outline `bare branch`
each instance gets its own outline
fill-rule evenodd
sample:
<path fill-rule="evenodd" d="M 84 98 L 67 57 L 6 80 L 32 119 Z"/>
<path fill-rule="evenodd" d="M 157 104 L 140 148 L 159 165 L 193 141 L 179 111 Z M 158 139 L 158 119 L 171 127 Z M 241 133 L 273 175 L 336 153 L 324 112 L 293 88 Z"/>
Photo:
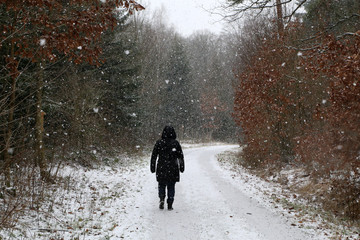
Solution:
<path fill-rule="evenodd" d="M 285 48 L 299 51 L 310 51 L 318 48 L 322 45 L 318 44 L 312 47 L 306 48 L 299 48 L 292 46 L 285 46 Z"/>
<path fill-rule="evenodd" d="M 359 17 L 360 19 L 360 14 L 352 14 L 352 15 L 339 20 L 339 21 L 332 25 L 328 27 L 324 30 L 323 31 L 319 31 L 314 35 L 309 37 L 305 39 L 301 39 L 298 41 L 304 42 L 312 40 L 323 34 L 328 32 L 340 24 L 344 22 L 348 21 L 352 18 L 355 17 Z"/>
<path fill-rule="evenodd" d="M 227 14 L 220 14 L 222 15 L 224 19 L 228 19 L 229 22 L 233 22 L 238 20 L 242 17 L 245 12 L 255 11 L 256 12 L 256 16 L 260 15 L 263 11 L 267 9 L 271 9 L 276 7 L 285 5 L 290 3 L 294 1 L 295 0 L 290 0 L 282 1 L 279 3 L 276 1 L 274 2 L 270 0 L 257 0 L 253 1 L 246 1 L 246 3 L 244 3 L 237 1 L 233 1 L 227 5 L 222 7 L 222 8 L 228 12 Z M 307 0 L 302 0 L 305 1 Z"/>
<path fill-rule="evenodd" d="M 337 36 L 336 38 L 337 40 L 343 38 L 347 36 L 355 36 L 360 38 L 360 31 L 355 33 L 350 32 L 346 32 L 341 35 Z"/>
<path fill-rule="evenodd" d="M 5 38 L 1 40 L 0 44 L 1 44 L 7 40 L 8 39 L 14 36 L 14 35 L 22 30 L 26 24 L 25 22 L 23 25 L 22 23 L 22 26 L 14 32 L 10 34 L 10 35 Z"/>
<path fill-rule="evenodd" d="M 300 2 L 296 8 L 292 11 L 292 13 L 286 16 L 284 16 L 284 19 L 289 18 L 288 22 L 290 22 L 293 15 L 295 15 L 295 13 L 308 1 L 306 0 L 302 0 L 302 2 Z"/>

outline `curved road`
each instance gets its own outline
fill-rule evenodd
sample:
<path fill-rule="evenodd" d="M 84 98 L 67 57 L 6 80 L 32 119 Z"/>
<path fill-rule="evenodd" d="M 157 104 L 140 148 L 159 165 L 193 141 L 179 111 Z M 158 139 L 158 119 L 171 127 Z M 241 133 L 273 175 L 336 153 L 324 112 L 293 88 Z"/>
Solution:
<path fill-rule="evenodd" d="M 206 147 L 184 149 L 185 161 L 185 172 L 181 176 L 181 182 L 176 184 L 176 191 L 173 211 L 163 210 L 158 210 L 157 185 L 154 174 L 145 174 L 142 187 L 134 197 L 137 208 L 128 211 L 130 221 L 137 225 L 136 230 L 126 234 L 126 239 L 153 239 L 160 240 L 171 239 L 192 240 L 207 239 L 266 240 L 298 240 L 315 239 L 315 237 L 300 229 L 291 225 L 286 218 L 269 210 L 247 196 L 230 180 L 225 175 L 227 171 L 221 171 L 216 159 L 216 154 L 237 147 L 233 145 Z"/>

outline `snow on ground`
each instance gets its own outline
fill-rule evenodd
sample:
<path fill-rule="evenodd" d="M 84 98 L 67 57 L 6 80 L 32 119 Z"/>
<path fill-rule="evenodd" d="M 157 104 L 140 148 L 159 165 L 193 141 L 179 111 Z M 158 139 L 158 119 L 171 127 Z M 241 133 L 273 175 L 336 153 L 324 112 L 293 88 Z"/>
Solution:
<path fill-rule="evenodd" d="M 239 148 L 233 145 L 194 146 L 184 144 L 185 166 L 185 173 L 181 175 L 181 182 L 176 184 L 176 193 L 173 211 L 158 210 L 157 184 L 154 174 L 150 174 L 149 165 L 150 155 L 131 163 L 114 167 L 103 167 L 92 170 L 66 168 L 63 173 L 63 188 L 58 187 L 48 194 L 48 198 L 53 200 L 42 206 L 36 211 L 30 210 L 28 215 L 19 219 L 19 228 L 6 231 L 0 231 L 0 239 L 155 239 L 242 239 L 247 240 L 328 239 L 322 230 L 316 229 L 316 224 L 302 224 L 300 218 L 280 207 L 274 210 L 273 198 L 267 196 L 272 192 L 278 194 L 276 188 L 270 184 L 245 172 L 234 175 L 233 171 L 219 164 L 216 158 L 217 154 L 224 151 Z M 75 183 L 67 182 L 70 178 L 76 179 Z"/>
<path fill-rule="evenodd" d="M 223 171 L 228 180 L 236 184 L 241 191 L 249 197 L 256 200 L 262 205 L 273 212 L 279 213 L 287 218 L 287 221 L 290 221 L 292 226 L 304 229 L 308 232 L 313 234 L 318 239 L 334 239 L 338 240 L 345 239 L 360 239 L 360 234 L 359 230 L 336 218 L 330 213 L 325 212 L 321 207 L 308 201 L 309 195 L 302 196 L 297 189 L 310 184 L 309 175 L 305 174 L 303 170 L 299 168 L 286 168 L 280 171 L 280 175 L 282 184 L 274 182 L 272 178 L 277 178 L 279 183 L 279 175 L 270 177 L 265 180 L 264 179 L 252 174 L 247 170 L 234 163 L 234 154 L 228 154 L 232 152 L 238 153 L 241 148 L 234 148 L 226 153 L 218 155 L 220 164 L 216 166 L 218 171 Z"/>

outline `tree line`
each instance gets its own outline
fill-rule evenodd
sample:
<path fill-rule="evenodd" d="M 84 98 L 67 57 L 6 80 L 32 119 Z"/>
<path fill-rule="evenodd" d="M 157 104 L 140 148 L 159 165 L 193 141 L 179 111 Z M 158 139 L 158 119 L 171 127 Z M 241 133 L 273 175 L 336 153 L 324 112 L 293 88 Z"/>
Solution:
<path fill-rule="evenodd" d="M 232 121 L 233 95 L 232 53 L 226 38 L 206 32 L 199 32 L 186 39 L 165 23 L 162 12 L 146 13 L 143 6 L 132 0 L 89 1 L 85 0 L 68 1 L 18 0 L 11 1 L 1 0 L 0 5 L 0 57 L 0 203 L 0 225 L 7 226 L 14 224 L 15 213 L 40 203 L 47 184 L 56 183 L 58 171 L 65 164 L 74 163 L 89 167 L 106 162 L 107 157 L 123 153 L 131 154 L 145 148 L 159 138 L 164 125 L 170 124 L 175 127 L 180 139 L 194 141 L 236 141 L 236 124 Z"/>
<path fill-rule="evenodd" d="M 341 205 L 342 213 L 354 218 L 358 217 L 359 175 L 359 48 L 359 2 L 354 0 L 339 1 L 307 0 L 289 6 L 293 1 L 253 1 L 250 6 L 248 1 L 229 0 L 225 10 L 232 13 L 225 15 L 234 23 L 219 36 L 206 31 L 198 32 L 188 37 L 183 37 L 167 24 L 161 10 L 154 13 L 136 12 L 145 8 L 134 1 L 109 0 L 105 1 L 50 1 L 0 0 L 0 50 L 1 54 L 0 85 L 0 199 L 2 203 L 0 225 L 9 224 L 13 211 L 29 204 L 28 199 L 40 199 L 42 190 L 46 183 L 55 183 L 58 170 L 63 164 L 74 163 L 86 166 L 102 163 L 103 156 L 137 152 L 157 139 L 165 124 L 174 125 L 181 140 L 202 141 L 238 141 L 245 146 L 242 157 L 247 166 L 254 168 L 268 166 L 278 169 L 289 164 L 300 164 L 316 179 L 325 178 L 329 180 L 328 205 L 337 209 Z"/>
<path fill-rule="evenodd" d="M 319 182 L 329 187 L 324 193 L 321 201 L 325 208 L 333 211 L 339 215 L 357 219 L 359 215 L 360 143 L 359 113 L 360 105 L 359 71 L 360 27 L 360 2 L 351 0 L 339 1 L 307 0 L 300 3 L 304 10 L 296 14 L 289 9 L 285 12 L 288 1 L 256 1 L 250 6 L 242 1 L 230 1 L 243 11 L 250 7 L 263 13 L 249 19 L 242 27 L 243 35 L 240 39 L 240 47 L 250 48 L 251 52 L 240 50 L 237 73 L 238 82 L 235 99 L 234 119 L 243 130 L 245 147 L 243 153 L 243 158 L 248 166 L 254 168 L 267 166 L 278 171 L 286 165 L 301 166 L 311 175 L 315 185 Z M 278 9 L 265 13 L 267 9 Z M 280 5 L 282 10 L 278 10 Z"/>

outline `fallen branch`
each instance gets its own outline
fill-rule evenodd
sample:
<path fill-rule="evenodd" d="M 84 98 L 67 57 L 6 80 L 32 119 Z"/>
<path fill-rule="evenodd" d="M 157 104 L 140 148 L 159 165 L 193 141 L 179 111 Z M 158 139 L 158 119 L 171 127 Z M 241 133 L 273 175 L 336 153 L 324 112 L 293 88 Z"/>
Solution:
<path fill-rule="evenodd" d="M 51 229 L 42 228 L 38 229 L 31 229 L 34 230 L 42 232 L 51 232 L 49 233 L 58 232 L 69 232 L 74 230 L 72 229 Z"/>

